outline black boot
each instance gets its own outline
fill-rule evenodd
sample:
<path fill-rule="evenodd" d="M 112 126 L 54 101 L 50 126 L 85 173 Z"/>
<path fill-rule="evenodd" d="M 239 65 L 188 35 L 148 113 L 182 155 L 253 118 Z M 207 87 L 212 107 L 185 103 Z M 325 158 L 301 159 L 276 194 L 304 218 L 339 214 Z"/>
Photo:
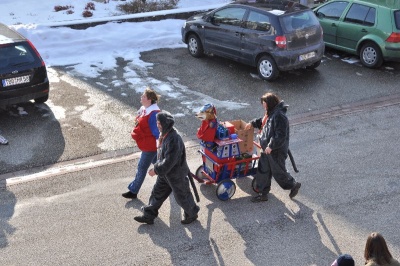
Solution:
<path fill-rule="evenodd" d="M 291 199 L 295 197 L 298 193 L 299 190 L 301 186 L 301 183 L 297 182 L 296 183 L 294 187 L 294 188 L 291 189 L 289 196 Z"/>
<path fill-rule="evenodd" d="M 259 195 L 252 198 L 251 201 L 253 202 L 257 202 L 268 201 L 268 194 L 259 193 Z"/>
<path fill-rule="evenodd" d="M 137 216 L 133 218 L 135 219 L 133 220 L 135 220 L 140 223 L 145 223 L 150 225 L 154 224 L 154 219 L 149 218 L 145 216 Z"/>
<path fill-rule="evenodd" d="M 135 194 L 130 191 L 127 192 L 122 194 L 123 197 L 126 198 L 134 199 L 137 198 L 137 194 Z"/>
<path fill-rule="evenodd" d="M 197 213 L 195 216 L 191 217 L 186 217 L 182 220 L 181 221 L 182 224 L 189 224 L 196 220 L 197 220 L 198 216 Z"/>

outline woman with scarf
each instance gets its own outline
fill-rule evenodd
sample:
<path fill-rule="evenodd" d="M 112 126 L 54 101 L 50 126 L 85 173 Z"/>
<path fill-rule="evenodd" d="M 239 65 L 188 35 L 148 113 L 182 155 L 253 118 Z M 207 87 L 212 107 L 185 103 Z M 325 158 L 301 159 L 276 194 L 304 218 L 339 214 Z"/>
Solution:
<path fill-rule="evenodd" d="M 252 199 L 252 202 L 268 201 L 268 194 L 271 188 L 271 182 L 272 176 L 281 187 L 286 190 L 290 190 L 290 198 L 296 197 L 302 183 L 297 182 L 286 170 L 285 162 L 288 156 L 289 148 L 289 122 L 286 114 L 288 106 L 276 95 L 272 93 L 265 93 L 260 99 L 264 109 L 265 113 L 263 117 L 253 120 L 246 125 L 246 130 L 252 127 L 260 129 L 259 139 L 261 148 L 261 154 L 258 163 L 257 173 L 255 174 L 256 187 L 259 194 Z"/>

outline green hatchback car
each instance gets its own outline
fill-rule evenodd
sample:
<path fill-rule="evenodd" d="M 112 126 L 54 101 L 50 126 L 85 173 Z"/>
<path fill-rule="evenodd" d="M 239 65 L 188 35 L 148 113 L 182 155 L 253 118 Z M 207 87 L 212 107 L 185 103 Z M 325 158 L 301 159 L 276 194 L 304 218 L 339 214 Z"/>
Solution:
<path fill-rule="evenodd" d="M 381 66 L 384 61 L 400 61 L 400 0 L 331 0 L 313 9 L 323 29 L 323 38 L 326 46 L 352 54 L 358 55 L 363 65 L 370 68 L 377 68 Z"/>

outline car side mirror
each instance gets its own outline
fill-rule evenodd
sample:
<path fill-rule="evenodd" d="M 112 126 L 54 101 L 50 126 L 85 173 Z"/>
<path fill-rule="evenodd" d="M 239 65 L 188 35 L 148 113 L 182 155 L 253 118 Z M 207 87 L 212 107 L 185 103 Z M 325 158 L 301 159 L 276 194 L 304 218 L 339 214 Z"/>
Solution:
<path fill-rule="evenodd" d="M 316 16 L 321 19 L 323 19 L 325 17 L 324 13 L 320 12 L 316 11 L 318 12 L 315 12 Z"/>

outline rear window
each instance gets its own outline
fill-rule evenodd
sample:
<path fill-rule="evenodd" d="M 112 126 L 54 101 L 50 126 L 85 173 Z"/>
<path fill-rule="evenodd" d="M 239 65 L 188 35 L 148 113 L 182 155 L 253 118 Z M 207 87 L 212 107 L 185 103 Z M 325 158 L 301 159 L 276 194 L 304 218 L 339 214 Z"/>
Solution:
<path fill-rule="evenodd" d="M 307 11 L 305 12 L 299 13 L 295 13 L 290 15 L 282 16 L 281 19 L 282 25 L 286 33 L 287 32 L 291 32 L 300 29 L 308 28 L 309 27 L 319 25 L 319 21 L 318 20 L 312 11 Z"/>
<path fill-rule="evenodd" d="M 244 27 L 248 29 L 266 32 L 266 33 L 270 33 L 271 31 L 271 27 L 270 20 L 269 16 L 266 15 L 255 11 L 250 11 L 249 15 L 247 19 L 244 24 Z"/>
<path fill-rule="evenodd" d="M 353 4 L 349 10 L 344 20 L 344 21 L 357 24 L 369 26 L 373 26 L 375 24 L 376 10 L 376 9 L 365 5 L 357 4 Z"/>
<path fill-rule="evenodd" d="M 400 10 L 398 10 L 394 12 L 395 24 L 397 29 L 400 29 Z"/>
<path fill-rule="evenodd" d="M 9 44 L 0 44 L 0 70 L 22 65 L 34 63 L 36 59 L 36 57 L 34 53 L 31 49 L 28 43 L 13 43 Z"/>

